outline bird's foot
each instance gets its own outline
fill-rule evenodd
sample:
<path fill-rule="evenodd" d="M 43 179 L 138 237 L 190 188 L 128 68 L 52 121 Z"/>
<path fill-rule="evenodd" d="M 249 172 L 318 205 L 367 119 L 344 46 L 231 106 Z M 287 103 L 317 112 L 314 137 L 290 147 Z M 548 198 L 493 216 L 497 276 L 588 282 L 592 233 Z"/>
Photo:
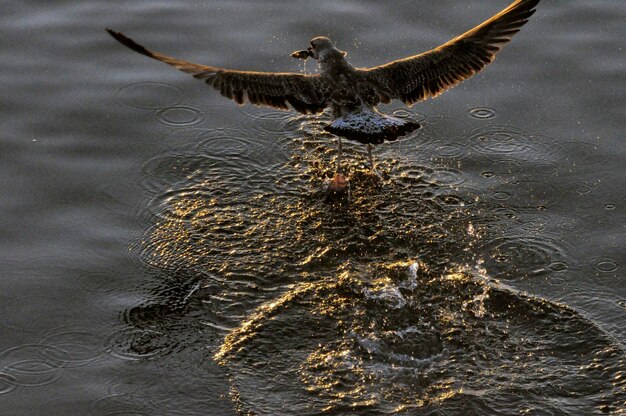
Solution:
<path fill-rule="evenodd" d="M 326 202 L 335 203 L 348 202 L 350 195 L 350 182 L 344 175 L 340 173 L 336 173 L 334 177 L 329 181 L 327 182 L 326 189 Z"/>

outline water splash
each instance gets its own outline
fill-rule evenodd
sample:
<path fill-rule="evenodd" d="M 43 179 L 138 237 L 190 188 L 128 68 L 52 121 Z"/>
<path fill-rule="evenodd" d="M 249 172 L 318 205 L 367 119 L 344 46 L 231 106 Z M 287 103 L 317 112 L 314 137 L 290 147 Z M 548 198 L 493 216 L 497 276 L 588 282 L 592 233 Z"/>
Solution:
<path fill-rule="evenodd" d="M 219 361 L 229 374 L 232 401 L 241 413 L 353 414 L 357 412 L 425 414 L 463 409 L 469 413 L 588 410 L 589 414 L 623 397 L 623 382 L 612 383 L 624 362 L 624 352 L 595 325 L 564 305 L 534 297 L 495 282 L 495 278 L 513 282 L 536 276 L 562 286 L 566 272 L 577 267 L 564 243 L 546 233 L 552 225 L 550 217 L 536 215 L 539 208 L 551 209 L 560 202 L 549 194 L 553 186 L 548 177 L 520 176 L 520 160 L 539 149 L 537 138 L 510 127 L 488 127 L 495 145 L 484 152 L 500 159 L 490 167 L 492 186 L 479 188 L 459 164 L 471 159 L 444 153 L 426 161 L 404 149 L 429 146 L 427 128 L 389 147 L 377 148 L 377 176 L 370 173 L 364 148 L 344 142 L 344 169 L 353 184 L 350 205 L 325 204 L 318 190 L 334 172 L 337 153 L 323 129 L 328 115 L 281 118 L 270 121 L 285 132 L 274 153 L 293 155 L 267 168 L 255 155 L 258 136 L 234 134 L 234 149 L 224 145 L 226 155 L 208 155 L 209 141 L 228 136 L 211 133 L 195 152 L 161 155 L 143 166 L 147 176 L 162 179 L 150 205 L 155 223 L 146 231 L 139 256 L 163 278 L 150 291 L 152 300 L 125 313 L 129 327 L 110 339 L 109 344 L 121 358 L 155 362 L 205 346 L 198 356 L 205 362 Z M 450 142 L 468 155 L 475 149 L 466 136 Z M 581 384 L 581 370 L 587 381 Z"/>

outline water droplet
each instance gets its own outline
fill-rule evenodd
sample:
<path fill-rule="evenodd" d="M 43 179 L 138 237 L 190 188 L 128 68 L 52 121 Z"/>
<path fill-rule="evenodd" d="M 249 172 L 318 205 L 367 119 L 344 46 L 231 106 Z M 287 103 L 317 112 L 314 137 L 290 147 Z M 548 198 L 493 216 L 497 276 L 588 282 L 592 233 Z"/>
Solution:
<path fill-rule="evenodd" d="M 614 210 L 616 208 L 616 204 L 610 203 L 608 203 L 604 205 L 604 208 L 607 210 Z"/>
<path fill-rule="evenodd" d="M 490 171 L 485 171 L 481 173 L 481 176 L 485 178 L 491 178 L 495 176 L 495 173 L 494 173 Z"/>

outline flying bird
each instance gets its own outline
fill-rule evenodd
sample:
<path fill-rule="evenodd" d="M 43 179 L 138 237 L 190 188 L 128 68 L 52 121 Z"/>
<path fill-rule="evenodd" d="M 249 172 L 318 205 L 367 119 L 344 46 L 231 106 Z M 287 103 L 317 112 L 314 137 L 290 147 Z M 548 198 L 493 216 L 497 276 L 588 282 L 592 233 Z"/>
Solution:
<path fill-rule="evenodd" d="M 346 59 L 346 52 L 338 49 L 328 37 L 321 36 L 311 39 L 308 49 L 294 52 L 291 57 L 302 59 L 312 58 L 319 64 L 319 74 L 257 72 L 227 69 L 188 62 L 149 50 L 119 32 L 106 29 L 116 40 L 136 52 L 163 62 L 206 82 L 226 97 L 241 105 L 247 102 L 257 105 L 287 110 L 292 109 L 304 114 L 315 114 L 330 108 L 333 121 L 324 128 L 335 135 L 367 144 L 372 168 L 371 145 L 395 140 L 419 127 L 418 123 L 410 119 L 390 116 L 377 111 L 377 105 L 397 99 L 409 106 L 429 98 L 433 98 L 474 75 L 494 60 L 497 53 L 528 20 L 534 12 L 539 0 L 516 0 L 506 8 L 483 23 L 438 47 L 423 53 L 370 68 L 355 68 Z"/>

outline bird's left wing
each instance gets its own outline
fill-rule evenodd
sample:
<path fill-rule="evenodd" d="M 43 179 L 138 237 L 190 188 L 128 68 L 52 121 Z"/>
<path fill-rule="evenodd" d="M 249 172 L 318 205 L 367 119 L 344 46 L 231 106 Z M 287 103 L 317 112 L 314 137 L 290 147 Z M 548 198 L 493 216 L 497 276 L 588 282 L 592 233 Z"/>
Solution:
<path fill-rule="evenodd" d="M 495 59 L 495 56 L 511 38 L 527 22 L 539 0 L 516 0 L 511 5 L 480 25 L 442 45 L 425 53 L 398 60 L 373 68 L 358 70 L 363 78 L 378 94 L 381 101 L 386 102 L 393 98 L 399 99 L 409 105 L 439 94 L 474 75 Z"/>
<path fill-rule="evenodd" d="M 123 45 L 141 54 L 165 63 L 206 82 L 220 92 L 224 96 L 242 104 L 247 100 L 255 105 L 272 107 L 280 109 L 289 109 L 289 105 L 303 114 L 320 112 L 328 105 L 328 98 L 332 90 L 324 78 L 319 75 L 308 75 L 293 73 L 279 73 L 240 71 L 202 65 L 176 59 L 147 49 L 121 33 L 106 29 L 109 34 Z"/>

